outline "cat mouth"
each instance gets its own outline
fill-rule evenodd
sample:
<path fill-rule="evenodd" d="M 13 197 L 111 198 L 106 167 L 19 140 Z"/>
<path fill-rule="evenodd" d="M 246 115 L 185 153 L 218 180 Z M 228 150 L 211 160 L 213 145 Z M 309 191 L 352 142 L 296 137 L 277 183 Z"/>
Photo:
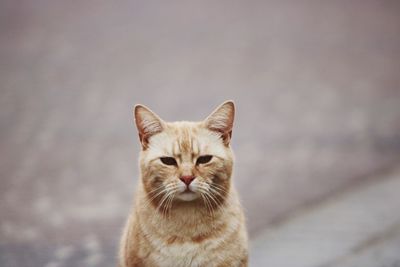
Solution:
<path fill-rule="evenodd" d="M 177 195 L 177 198 L 184 201 L 190 201 L 194 200 L 198 198 L 198 194 L 194 192 L 188 188 L 186 190 L 182 192 Z"/>

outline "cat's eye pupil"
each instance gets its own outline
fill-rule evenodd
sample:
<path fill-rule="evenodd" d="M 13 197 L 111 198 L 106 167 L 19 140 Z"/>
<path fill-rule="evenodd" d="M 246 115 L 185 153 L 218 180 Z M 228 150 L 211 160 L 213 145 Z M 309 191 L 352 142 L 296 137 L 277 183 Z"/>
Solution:
<path fill-rule="evenodd" d="M 172 157 L 161 157 L 160 159 L 163 164 L 168 165 L 177 165 L 177 164 L 176 160 Z"/>
<path fill-rule="evenodd" d="M 210 160 L 211 162 L 212 156 L 210 155 L 204 155 L 206 156 L 202 156 L 198 157 L 196 164 L 204 164 L 209 162 Z"/>

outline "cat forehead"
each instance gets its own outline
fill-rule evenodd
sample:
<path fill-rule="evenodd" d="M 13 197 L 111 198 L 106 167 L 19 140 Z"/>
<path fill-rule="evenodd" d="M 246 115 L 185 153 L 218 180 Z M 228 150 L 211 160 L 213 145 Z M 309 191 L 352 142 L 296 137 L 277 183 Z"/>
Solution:
<path fill-rule="evenodd" d="M 177 136 L 184 136 L 190 134 L 195 134 L 205 128 L 202 122 L 179 121 L 178 121 L 174 122 L 167 122 L 165 125 L 165 132 L 176 135 Z"/>
<path fill-rule="evenodd" d="M 162 132 L 153 136 L 150 141 L 149 153 L 155 157 L 158 157 L 164 155 L 174 155 L 188 153 L 192 153 L 196 154 L 203 153 L 225 156 L 224 146 L 220 138 L 219 134 L 209 130 L 200 122 L 191 122 L 181 121 L 179 122 L 172 122 L 166 123 L 165 128 Z"/>

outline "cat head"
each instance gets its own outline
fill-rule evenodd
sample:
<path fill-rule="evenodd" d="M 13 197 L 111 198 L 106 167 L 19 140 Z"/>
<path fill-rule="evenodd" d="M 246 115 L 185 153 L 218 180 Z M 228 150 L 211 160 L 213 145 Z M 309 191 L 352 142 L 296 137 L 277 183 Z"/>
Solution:
<path fill-rule="evenodd" d="M 199 122 L 166 122 L 145 106 L 141 105 L 135 106 L 134 113 L 137 128 L 142 149 L 140 155 L 140 168 L 144 190 L 150 202 L 161 210 L 169 209 L 176 202 L 198 202 L 210 209 L 217 207 L 223 203 L 229 191 L 233 162 L 233 155 L 230 147 L 235 109 L 233 101 L 227 101 L 222 104 L 204 120 Z"/>

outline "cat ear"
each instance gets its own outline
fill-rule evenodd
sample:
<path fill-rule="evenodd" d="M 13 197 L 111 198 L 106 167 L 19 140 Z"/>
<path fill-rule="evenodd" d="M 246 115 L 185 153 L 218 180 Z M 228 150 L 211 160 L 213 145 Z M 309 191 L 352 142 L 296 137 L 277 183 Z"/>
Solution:
<path fill-rule="evenodd" d="M 156 114 L 146 107 L 138 104 L 134 108 L 134 115 L 136 126 L 138 130 L 139 138 L 143 149 L 146 149 L 148 144 L 148 139 L 153 135 L 162 131 L 164 122 L 159 118 Z"/>
<path fill-rule="evenodd" d="M 234 119 L 235 109 L 234 102 L 230 100 L 223 103 L 218 107 L 207 117 L 205 121 L 205 125 L 209 130 L 214 131 L 220 133 L 225 145 L 229 144 L 231 138 Z"/>

